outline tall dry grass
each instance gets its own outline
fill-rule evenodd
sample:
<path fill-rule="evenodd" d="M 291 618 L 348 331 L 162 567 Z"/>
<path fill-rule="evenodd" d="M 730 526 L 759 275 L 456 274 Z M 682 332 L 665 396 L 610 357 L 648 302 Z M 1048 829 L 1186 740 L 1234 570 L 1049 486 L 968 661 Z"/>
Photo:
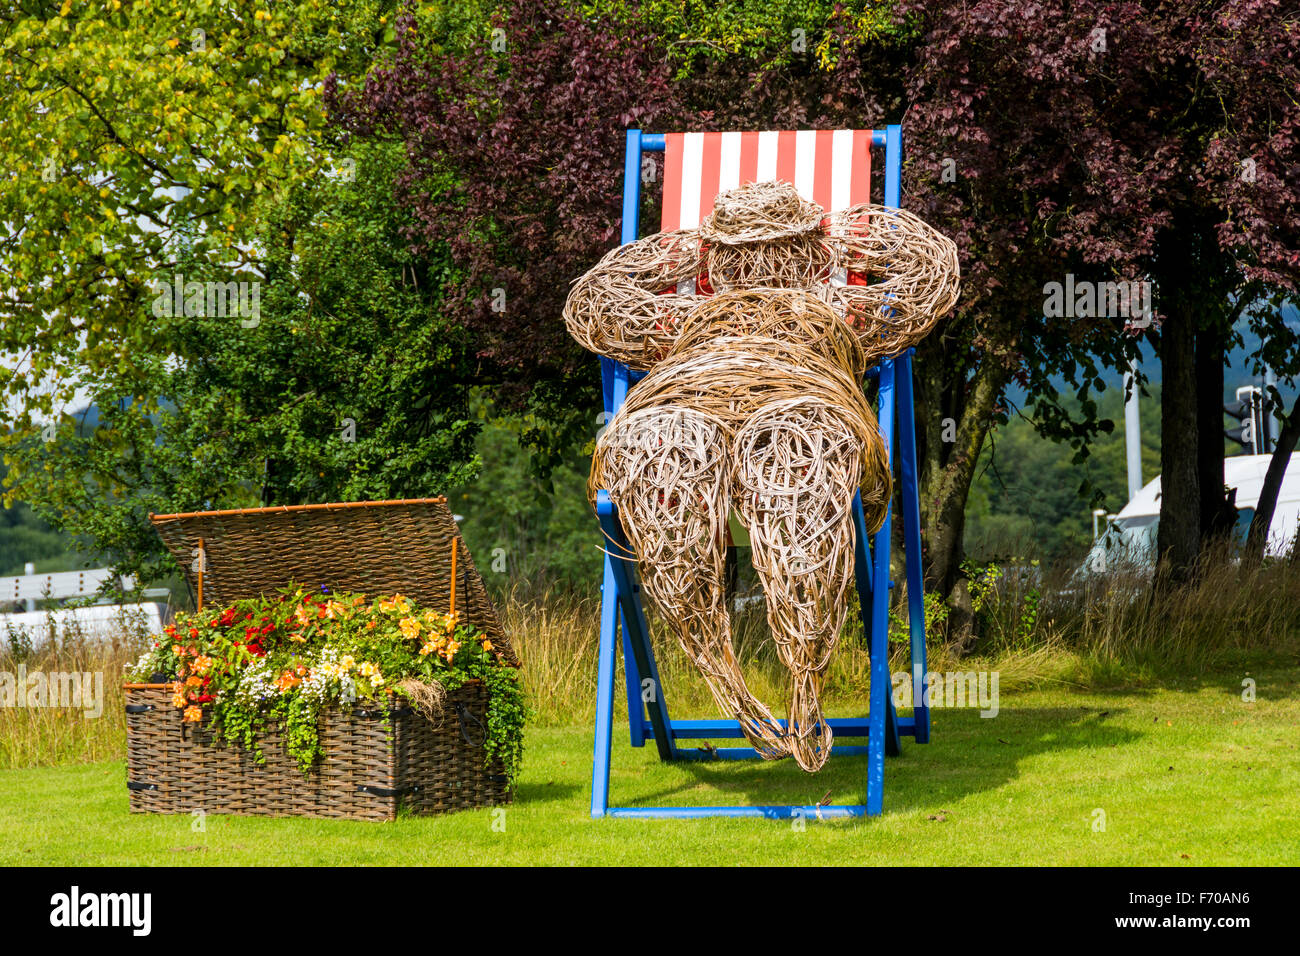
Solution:
<path fill-rule="evenodd" d="M 962 654 L 945 641 L 941 620 L 931 630 L 927 662 L 931 671 L 997 670 L 1002 691 L 1056 681 L 1082 685 L 1114 685 L 1162 674 L 1204 672 L 1243 652 L 1265 651 L 1300 657 L 1300 565 L 1278 560 L 1256 567 L 1208 559 L 1195 584 L 1158 588 L 1135 576 L 1114 576 L 1088 585 L 1040 584 L 1023 575 L 1006 575 L 984 592 L 978 614 L 979 634 L 971 652 Z M 0 672 L 14 673 L 20 662 L 29 670 L 99 672 L 104 674 L 103 716 L 93 720 L 70 708 L 0 708 L 0 768 L 113 759 L 125 755 L 122 671 L 141 652 L 149 636 L 127 630 L 110 642 L 94 643 L 69 633 L 54 644 L 34 652 L 0 638 Z M 498 610 L 524 664 L 522 675 L 538 724 L 587 726 L 594 720 L 600 610 L 598 595 L 554 591 L 498 595 Z M 752 690 L 775 708 L 784 706 L 788 680 L 771 643 L 761 602 L 734 617 L 734 645 Z M 666 625 L 650 608 L 647 615 L 661 678 L 674 716 L 717 715 L 711 695 Z M 854 608 L 824 684 L 824 700 L 829 710 L 865 712 L 871 664 Z M 908 671 L 905 611 L 898 607 L 890 641 L 890 672 Z M 626 719 L 626 698 L 621 667 L 616 670 L 615 708 L 618 719 Z"/>
<path fill-rule="evenodd" d="M 1261 563 L 1239 562 L 1231 551 L 1220 550 L 1207 553 L 1187 584 L 1174 584 L 1166 578 L 1156 582 L 1145 574 L 1130 572 L 1074 581 L 1059 579 L 1040 586 L 1027 576 L 1007 575 L 985 593 L 979 616 L 981 635 L 975 646 L 980 653 L 994 656 L 1050 648 L 1075 654 L 1107 670 L 1142 667 L 1189 672 L 1204 671 L 1239 653 L 1265 650 L 1294 651 L 1300 638 L 1300 563 L 1275 559 Z"/>
<path fill-rule="evenodd" d="M 73 625 L 56 632 L 54 639 L 34 649 L 25 634 L 0 632 L 0 675 L 7 675 L 16 686 L 19 675 L 70 673 L 91 675 L 91 687 L 102 687 L 102 696 L 93 703 L 98 716 L 92 716 L 85 702 L 79 707 L 34 706 L 0 706 L 0 769 L 122 759 L 125 753 L 125 724 L 123 678 L 125 667 L 136 660 L 151 638 L 139 625 L 124 621 L 123 626 L 105 640 L 89 639 Z M 25 688 L 14 686 L 15 699 Z"/>
<path fill-rule="evenodd" d="M 946 642 L 942 620 L 929 633 L 927 664 L 931 672 L 997 670 L 1002 690 L 1052 683 L 1098 686 L 1145 679 L 1163 674 L 1205 672 L 1244 652 L 1265 651 L 1300 657 L 1300 564 L 1280 560 L 1251 566 L 1210 554 L 1191 584 L 1158 587 L 1138 574 L 1116 575 L 1084 585 L 1060 579 L 1037 584 L 1032 576 L 1007 574 L 985 592 L 977 617 L 978 639 L 966 653 Z M 588 723 L 594 716 L 600 609 L 598 598 L 555 592 L 532 596 L 510 593 L 499 598 L 505 624 L 524 662 L 524 679 L 539 722 L 550 724 Z M 733 641 L 751 690 L 773 705 L 782 706 L 788 689 L 785 671 L 776 656 L 760 603 L 733 618 Z M 649 608 L 647 616 L 663 686 L 675 714 L 713 715 L 715 708 L 707 688 L 661 619 Z M 823 687 L 827 707 L 866 707 L 871 663 L 854 607 Z M 890 673 L 910 670 L 901 587 L 890 642 Z M 626 713 L 622 668 L 617 672 L 616 712 Z"/>

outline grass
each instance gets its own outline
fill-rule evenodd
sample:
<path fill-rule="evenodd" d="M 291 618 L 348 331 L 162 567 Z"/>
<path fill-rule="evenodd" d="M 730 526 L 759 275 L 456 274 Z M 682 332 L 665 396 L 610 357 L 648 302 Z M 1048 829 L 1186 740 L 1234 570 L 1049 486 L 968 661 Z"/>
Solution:
<path fill-rule="evenodd" d="M 1300 864 L 1300 733 L 1300 563 L 1273 562 L 1259 568 L 1222 564 L 1208 569 L 1197 586 L 1157 593 L 1114 580 L 1107 590 L 1044 589 L 1021 577 L 981 594 L 981 636 L 964 657 L 942 642 L 942 621 L 932 629 L 931 671 L 998 671 L 1001 696 L 999 716 L 982 720 L 974 710 L 935 710 L 933 742 L 887 762 L 884 817 L 807 825 L 751 820 L 637 821 L 589 819 L 591 747 L 599 608 L 594 598 L 506 595 L 498 606 L 523 660 L 525 684 L 535 709 L 517 801 L 500 816 L 488 810 L 385 824 L 208 816 L 199 830 L 191 818 L 129 815 L 125 786 L 121 667 L 138 654 L 144 636 L 126 634 L 110 648 L 71 636 L 38 652 L 14 643 L 0 651 L 0 670 L 104 672 L 104 717 L 91 720 L 58 708 L 0 708 L 0 864 L 570 864 L 927 863 L 940 864 Z M 627 747 L 622 686 L 617 691 L 612 797 L 616 805 L 802 804 L 862 802 L 865 758 L 840 756 L 813 778 L 786 763 L 658 763 L 653 750 Z M 715 715 L 709 692 L 661 621 L 651 612 L 652 637 L 672 712 L 678 718 Z M 760 610 L 736 616 L 733 641 L 752 689 L 775 706 L 783 702 L 785 679 Z M 849 625 L 825 680 L 824 699 L 831 715 L 862 714 L 868 690 L 868 657 L 860 635 Z M 892 671 L 907 670 L 902 639 L 893 644 Z M 1242 701 L 1242 681 L 1255 680 L 1257 701 Z"/>
<path fill-rule="evenodd" d="M 1098 690 L 1055 683 L 1003 691 L 999 716 L 982 720 L 974 710 L 935 711 L 933 742 L 922 747 L 905 741 L 903 755 L 886 763 L 885 815 L 876 819 L 807 824 L 802 831 L 785 822 L 749 820 L 643 821 L 589 819 L 591 732 L 589 723 L 531 727 L 517 801 L 500 815 L 486 809 L 437 818 L 404 818 L 390 824 L 207 816 L 200 832 L 192 818 L 129 815 L 121 760 L 0 771 L 0 865 L 706 864 L 881 864 L 1228 865 L 1300 863 L 1300 733 L 1300 670 L 1293 655 L 1242 655 L 1199 677 L 1166 677 L 1157 683 Z M 814 803 L 828 790 L 834 803 L 861 802 L 865 759 L 842 756 L 813 778 L 784 763 L 659 764 L 652 749 L 633 750 L 616 723 L 612 793 L 616 804 Z M 1257 701 L 1242 701 L 1242 680 L 1255 679 Z M 1094 829 L 1101 810 L 1106 829 Z M 834 711 L 853 712 L 844 701 Z"/>

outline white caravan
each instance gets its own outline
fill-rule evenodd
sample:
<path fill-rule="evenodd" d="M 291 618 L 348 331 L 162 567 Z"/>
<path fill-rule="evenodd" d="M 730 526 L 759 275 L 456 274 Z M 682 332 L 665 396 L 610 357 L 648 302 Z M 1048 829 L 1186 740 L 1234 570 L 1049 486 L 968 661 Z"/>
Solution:
<path fill-rule="evenodd" d="M 1139 491 L 1118 514 L 1109 519 L 1106 529 L 1094 543 L 1080 569 L 1083 574 L 1098 573 L 1125 568 L 1150 570 L 1155 560 L 1160 502 L 1161 479 L 1157 477 Z M 1239 541 L 1243 541 L 1253 519 L 1271 455 L 1243 455 L 1224 458 L 1224 484 L 1236 490 L 1235 504 L 1238 512 L 1236 534 Z M 1286 554 L 1300 525 L 1300 452 L 1292 454 L 1279 492 L 1266 546 L 1266 554 L 1277 556 Z"/>

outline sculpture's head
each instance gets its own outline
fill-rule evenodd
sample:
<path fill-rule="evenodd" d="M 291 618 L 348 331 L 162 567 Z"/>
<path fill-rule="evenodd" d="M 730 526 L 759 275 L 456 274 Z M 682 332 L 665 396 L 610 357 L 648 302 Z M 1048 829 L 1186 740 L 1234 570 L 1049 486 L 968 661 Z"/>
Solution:
<path fill-rule="evenodd" d="M 783 182 L 751 183 L 718 194 L 713 211 L 699 227 L 703 263 L 708 284 L 714 292 L 760 288 L 811 288 L 830 281 L 834 266 L 834 250 L 826 240 L 823 224 L 825 212 L 818 204 L 803 199 L 791 184 Z"/>
<path fill-rule="evenodd" d="M 820 206 L 801 197 L 794 185 L 784 182 L 748 183 L 717 195 L 713 211 L 697 229 L 658 233 L 616 248 L 576 282 L 563 311 L 568 330 L 584 347 L 642 370 L 652 367 L 670 351 L 687 315 L 715 294 L 764 289 L 806 289 L 816 294 L 855 332 L 870 363 L 898 354 L 922 339 L 957 300 L 959 277 L 956 245 L 910 212 L 865 203 L 828 215 Z"/>

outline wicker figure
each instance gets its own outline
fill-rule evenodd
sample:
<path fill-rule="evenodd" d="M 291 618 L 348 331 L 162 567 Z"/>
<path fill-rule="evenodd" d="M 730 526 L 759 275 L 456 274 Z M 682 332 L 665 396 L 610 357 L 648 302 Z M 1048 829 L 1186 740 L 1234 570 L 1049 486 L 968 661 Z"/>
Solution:
<path fill-rule="evenodd" d="M 720 708 L 737 716 L 747 739 L 767 759 L 791 756 L 808 772 L 819 770 L 831 752 L 832 733 L 822 714 L 819 693 L 844 620 L 854 568 L 853 496 L 860 489 L 869 531 L 882 525 L 892 490 L 886 449 L 860 384 L 865 368 L 918 342 L 956 301 L 959 271 L 955 244 L 906 211 L 865 204 L 829 216 L 786 183 L 762 183 L 723 192 L 700 229 L 655 234 L 612 250 L 574 285 L 563 313 L 570 333 L 588 349 L 646 371 L 596 445 L 588 494 L 607 488 L 638 560 L 643 586 L 704 676 Z M 766 595 L 768 619 L 780 659 L 791 673 L 787 728 L 749 691 L 732 647 L 724 578 L 728 517 L 734 508 L 750 535 L 754 566 Z"/>

